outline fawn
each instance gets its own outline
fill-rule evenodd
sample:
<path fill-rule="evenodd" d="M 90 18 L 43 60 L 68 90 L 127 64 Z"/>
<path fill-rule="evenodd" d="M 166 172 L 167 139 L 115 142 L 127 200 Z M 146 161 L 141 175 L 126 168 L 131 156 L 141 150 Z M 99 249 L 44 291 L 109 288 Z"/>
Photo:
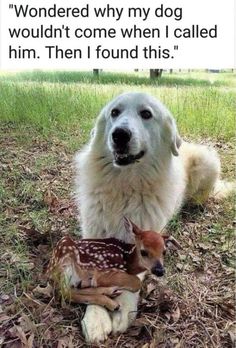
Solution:
<path fill-rule="evenodd" d="M 133 292 L 140 290 L 141 282 L 137 275 L 147 270 L 158 276 L 164 276 L 163 257 L 167 247 L 171 247 L 176 250 L 180 248 L 179 243 L 172 237 L 168 236 L 152 231 L 143 231 L 130 220 L 125 217 L 124 224 L 126 231 L 134 234 L 135 240 L 135 244 L 129 244 L 115 238 L 74 240 L 68 236 L 63 237 L 57 244 L 55 248 L 51 259 L 47 268 L 46 275 L 58 284 L 65 298 L 76 303 L 83 303 L 98 304 L 104 306 L 112 311 L 118 309 L 119 305 L 113 298 L 119 295 L 123 289 L 129 290 Z"/>

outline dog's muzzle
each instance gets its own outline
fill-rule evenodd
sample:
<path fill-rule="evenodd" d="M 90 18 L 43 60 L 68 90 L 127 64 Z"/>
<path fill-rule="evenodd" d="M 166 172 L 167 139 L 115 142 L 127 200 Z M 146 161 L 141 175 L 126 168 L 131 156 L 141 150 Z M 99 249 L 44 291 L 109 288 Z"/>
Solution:
<path fill-rule="evenodd" d="M 114 161 L 116 165 L 123 166 L 131 164 L 136 162 L 144 156 L 145 152 L 143 150 L 138 153 L 139 154 L 134 155 L 130 154 L 122 154 L 115 152 L 113 153 L 114 157 Z"/>
<path fill-rule="evenodd" d="M 132 135 L 131 131 L 127 128 L 122 128 L 118 127 L 113 131 L 112 136 L 113 143 L 116 149 L 120 152 L 125 152 L 126 149 L 131 139 Z"/>
<path fill-rule="evenodd" d="M 118 166 L 125 166 L 136 162 L 143 157 L 145 152 L 143 150 L 136 154 L 131 154 L 129 153 L 130 149 L 130 142 L 132 138 L 132 133 L 128 128 L 124 127 L 116 127 L 112 133 L 112 143 L 114 160 L 114 164 Z"/>

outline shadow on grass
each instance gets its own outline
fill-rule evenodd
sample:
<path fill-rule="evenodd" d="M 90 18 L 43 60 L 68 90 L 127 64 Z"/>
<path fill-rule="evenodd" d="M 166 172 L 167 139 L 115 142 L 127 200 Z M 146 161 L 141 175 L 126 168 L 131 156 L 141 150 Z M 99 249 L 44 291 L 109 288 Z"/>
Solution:
<path fill-rule="evenodd" d="M 218 80 L 213 82 L 209 80 L 205 79 L 199 79 L 174 76 L 171 75 L 165 76 L 165 72 L 161 78 L 155 79 L 150 79 L 149 77 L 145 77 L 136 75 L 137 73 L 130 74 L 101 72 L 98 77 L 91 72 L 63 71 L 43 71 L 37 70 L 35 71 L 25 72 L 21 72 L 13 75 L 9 75 L 2 78 L 8 81 L 31 81 L 40 82 L 63 83 L 75 83 L 100 84 L 119 84 L 136 85 L 159 86 L 198 86 L 202 87 L 207 86 L 223 86 L 227 85 L 227 82 Z"/>
<path fill-rule="evenodd" d="M 184 205 L 181 210 L 179 216 L 182 221 L 194 221 L 198 220 L 207 209 L 206 206 L 202 205 L 199 205 L 192 203 L 189 202 Z"/>

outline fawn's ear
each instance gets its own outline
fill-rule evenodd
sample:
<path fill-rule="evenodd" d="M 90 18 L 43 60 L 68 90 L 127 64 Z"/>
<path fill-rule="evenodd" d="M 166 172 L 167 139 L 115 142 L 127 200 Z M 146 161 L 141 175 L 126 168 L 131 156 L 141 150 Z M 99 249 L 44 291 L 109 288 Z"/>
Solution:
<path fill-rule="evenodd" d="M 182 249 L 181 245 L 179 243 L 174 237 L 167 235 L 162 235 L 163 239 L 164 239 L 165 245 L 168 249 L 174 250 L 178 250 Z"/>
<path fill-rule="evenodd" d="M 133 234 L 138 235 L 140 232 L 140 230 L 131 220 L 124 216 L 123 219 L 125 228 L 128 233 L 135 233 Z"/>

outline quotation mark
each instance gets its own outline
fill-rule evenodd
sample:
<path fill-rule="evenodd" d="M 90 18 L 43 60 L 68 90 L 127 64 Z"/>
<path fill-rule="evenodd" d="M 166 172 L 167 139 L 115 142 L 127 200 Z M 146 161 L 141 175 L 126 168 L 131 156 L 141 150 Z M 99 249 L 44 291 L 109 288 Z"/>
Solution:
<path fill-rule="evenodd" d="M 174 45 L 174 50 L 178 50 L 178 45 Z M 174 59 L 174 56 L 171 56 L 171 59 Z"/>
<path fill-rule="evenodd" d="M 9 9 L 13 9 L 13 4 L 9 4 Z"/>

